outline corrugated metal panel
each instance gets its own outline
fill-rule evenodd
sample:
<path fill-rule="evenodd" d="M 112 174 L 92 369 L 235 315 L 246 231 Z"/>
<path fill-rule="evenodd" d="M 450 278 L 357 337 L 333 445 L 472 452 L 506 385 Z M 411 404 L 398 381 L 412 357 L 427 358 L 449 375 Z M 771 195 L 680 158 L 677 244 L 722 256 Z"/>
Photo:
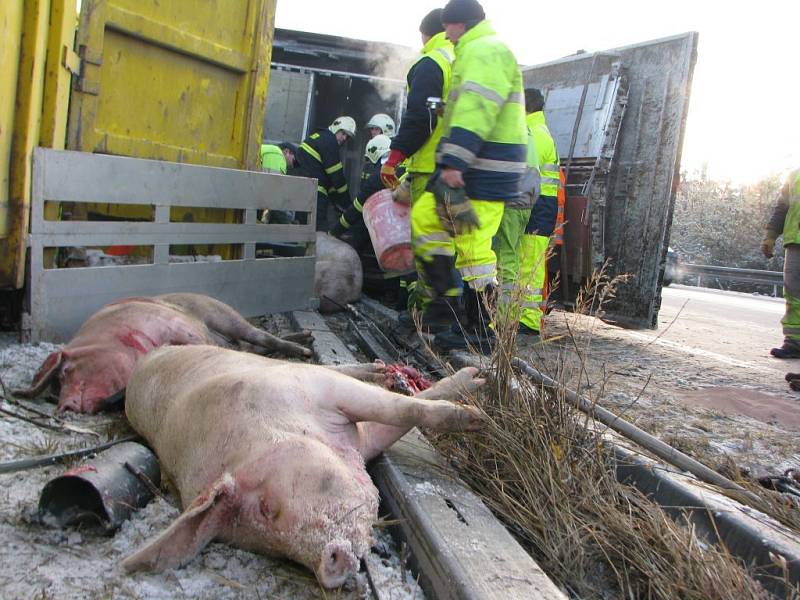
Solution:
<path fill-rule="evenodd" d="M 72 73 L 79 73 L 79 59 L 73 48 L 75 33 L 77 25 L 77 8 L 75 0 L 51 0 L 50 13 L 50 24 L 47 41 L 46 72 L 44 84 L 44 93 L 42 109 L 42 120 L 39 145 L 47 148 L 64 149 L 65 145 L 71 81 Z"/>
<path fill-rule="evenodd" d="M 263 139 L 278 142 L 287 141 L 297 143 L 304 139 L 308 125 L 314 87 L 314 74 L 310 72 L 299 72 L 273 68 L 271 73 L 266 115 L 264 120 Z"/>
<path fill-rule="evenodd" d="M 596 104 L 592 104 L 604 74 L 612 72 L 613 63 L 619 62 L 627 80 L 627 107 L 617 138 L 604 141 L 603 145 L 610 143 L 613 155 L 609 172 L 599 194 L 591 192 L 588 218 L 582 220 L 591 224 L 592 247 L 603 249 L 593 255 L 591 262 L 595 267 L 605 259 L 611 259 L 613 273 L 627 273 L 633 276 L 631 282 L 618 290 L 614 305 L 608 308 L 607 315 L 622 324 L 635 327 L 655 327 L 660 303 L 661 267 L 669 238 L 691 82 L 697 53 L 698 33 L 689 33 L 599 53 L 579 55 L 524 70 L 525 83 L 549 90 L 561 89 L 572 98 L 571 103 L 577 105 L 575 90 L 589 83 L 576 148 L 581 152 L 593 152 L 594 140 L 588 139 Z M 563 140 L 565 134 L 556 123 L 556 139 Z M 558 145 L 563 157 L 568 150 Z"/>
<path fill-rule="evenodd" d="M 83 0 L 77 48 L 82 59 L 81 74 L 75 85 L 69 125 L 69 149 L 237 168 L 257 168 L 262 119 L 265 108 L 273 26 L 276 0 L 216 0 L 199 3 L 187 0 Z"/>

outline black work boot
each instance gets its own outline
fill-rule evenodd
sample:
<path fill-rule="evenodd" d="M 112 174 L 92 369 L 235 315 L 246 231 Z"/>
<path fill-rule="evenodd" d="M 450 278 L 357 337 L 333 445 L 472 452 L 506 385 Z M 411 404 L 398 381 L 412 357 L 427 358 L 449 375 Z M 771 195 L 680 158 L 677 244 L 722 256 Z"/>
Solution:
<path fill-rule="evenodd" d="M 522 323 L 519 323 L 518 330 L 518 335 L 522 335 L 532 337 L 537 337 L 540 335 L 540 331 L 535 329 L 530 328 Z"/>
<path fill-rule="evenodd" d="M 447 329 L 453 325 L 457 325 L 465 320 L 460 303 L 460 298 L 456 296 L 447 296 L 437 298 L 430 303 L 423 312 L 421 318 L 421 324 L 422 328 L 434 333 Z"/>
<path fill-rule="evenodd" d="M 452 325 L 456 325 L 465 320 L 461 306 L 459 297 L 455 297 L 446 296 L 434 299 L 429 303 L 419 316 L 420 327 L 423 332 L 430 333 L 436 333 L 446 330 Z M 412 312 L 405 311 L 399 314 L 399 322 L 404 326 L 411 329 L 415 329 L 416 325 Z"/>
<path fill-rule="evenodd" d="M 464 291 L 466 322 L 463 326 L 457 324 L 452 326 L 447 330 L 436 335 L 434 343 L 437 348 L 442 351 L 471 348 L 478 352 L 485 354 L 490 353 L 495 344 L 496 338 L 494 330 L 490 328 L 491 319 L 484 300 L 491 297 L 493 293 L 493 286 L 488 286 L 483 292 L 478 292 L 467 286 Z"/>
<path fill-rule="evenodd" d="M 785 337 L 782 347 L 771 348 L 770 354 L 774 357 L 781 359 L 785 359 L 800 358 L 800 343 Z"/>

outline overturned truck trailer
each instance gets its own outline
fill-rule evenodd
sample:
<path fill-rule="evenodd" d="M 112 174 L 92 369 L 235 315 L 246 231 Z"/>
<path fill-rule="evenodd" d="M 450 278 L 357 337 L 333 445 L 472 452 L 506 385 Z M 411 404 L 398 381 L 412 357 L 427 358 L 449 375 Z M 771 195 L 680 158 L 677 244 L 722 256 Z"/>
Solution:
<path fill-rule="evenodd" d="M 698 33 L 689 33 L 596 53 L 584 53 L 523 69 L 525 86 L 540 88 L 545 95 L 545 113 L 567 174 L 565 244 L 553 267 L 561 270 L 560 299 L 571 302 L 577 288 L 608 260 L 611 274 L 630 274 L 631 280 L 619 288 L 615 299 L 605 312 L 608 318 L 622 325 L 637 328 L 656 327 L 661 298 L 661 286 L 670 231 L 693 71 L 696 60 Z"/>

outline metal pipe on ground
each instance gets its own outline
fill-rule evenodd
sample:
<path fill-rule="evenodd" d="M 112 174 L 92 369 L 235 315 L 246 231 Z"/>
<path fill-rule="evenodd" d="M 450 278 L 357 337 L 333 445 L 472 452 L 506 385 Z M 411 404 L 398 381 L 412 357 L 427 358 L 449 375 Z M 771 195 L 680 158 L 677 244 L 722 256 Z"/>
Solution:
<path fill-rule="evenodd" d="M 761 511 L 768 512 L 764 502 L 756 495 L 710 468 L 646 432 L 608 410 L 598 406 L 535 369 L 522 359 L 514 357 L 511 364 L 534 381 L 546 387 L 563 393 L 566 399 L 578 409 L 656 455 L 663 460 L 694 475 L 703 481 L 735 493 L 742 499 L 746 498 L 749 504 Z"/>
<path fill-rule="evenodd" d="M 40 516 L 43 522 L 61 527 L 76 525 L 99 526 L 108 533 L 116 530 L 137 509 L 146 505 L 158 491 L 160 480 L 160 466 L 155 454 L 145 446 L 134 442 L 125 442 L 109 449 L 83 464 L 49 481 L 42 490 L 39 505 Z"/>

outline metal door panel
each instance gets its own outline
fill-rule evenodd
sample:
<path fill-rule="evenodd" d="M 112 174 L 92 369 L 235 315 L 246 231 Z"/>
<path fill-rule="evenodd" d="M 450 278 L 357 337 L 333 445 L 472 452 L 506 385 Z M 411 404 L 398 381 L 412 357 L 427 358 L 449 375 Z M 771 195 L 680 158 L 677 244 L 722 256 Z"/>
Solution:
<path fill-rule="evenodd" d="M 78 40 L 82 69 L 74 87 L 73 102 L 70 112 L 69 149 L 237 168 L 256 168 L 268 78 L 275 0 L 222 0 L 197 3 L 190 0 L 83 0 Z"/>

